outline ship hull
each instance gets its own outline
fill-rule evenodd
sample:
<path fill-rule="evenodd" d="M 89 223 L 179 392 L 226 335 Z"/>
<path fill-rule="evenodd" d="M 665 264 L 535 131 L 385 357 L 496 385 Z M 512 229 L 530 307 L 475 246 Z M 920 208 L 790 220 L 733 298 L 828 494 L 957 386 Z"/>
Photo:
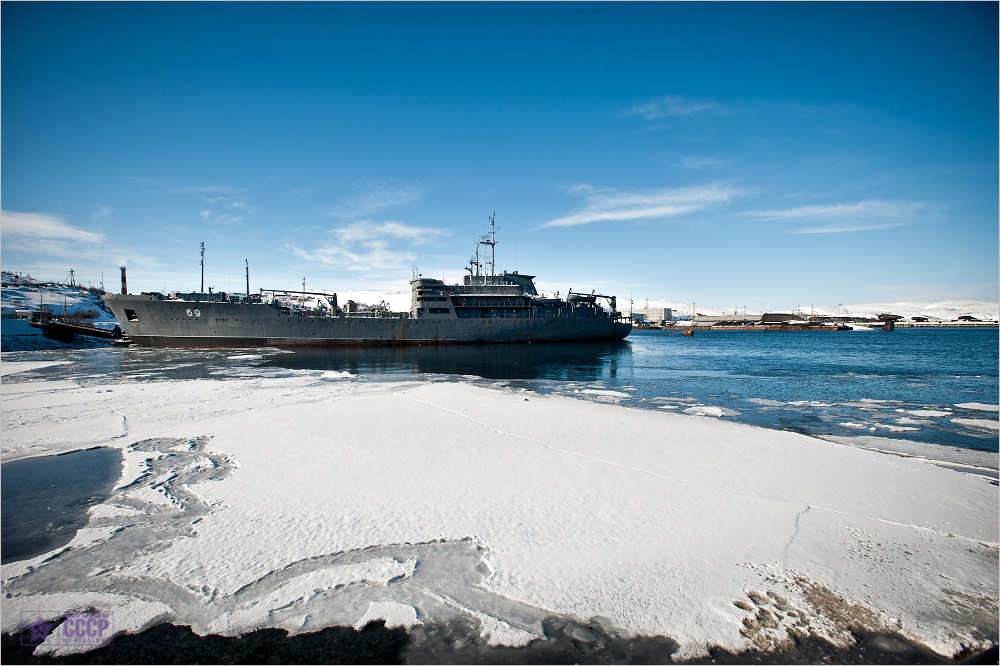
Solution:
<path fill-rule="evenodd" d="M 105 301 L 130 339 L 142 346 L 155 347 L 302 347 L 566 341 L 575 340 L 622 340 L 631 332 L 631 324 L 606 317 L 452 318 L 421 319 L 417 318 L 296 316 L 267 305 L 173 301 L 145 295 L 130 296 L 108 294 Z"/>

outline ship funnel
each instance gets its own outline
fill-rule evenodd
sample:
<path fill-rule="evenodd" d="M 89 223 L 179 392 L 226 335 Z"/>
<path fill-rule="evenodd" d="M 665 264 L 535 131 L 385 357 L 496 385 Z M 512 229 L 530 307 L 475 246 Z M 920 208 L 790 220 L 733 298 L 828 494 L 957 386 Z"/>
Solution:
<path fill-rule="evenodd" d="M 126 269 L 125 265 L 120 267 L 121 273 L 121 295 L 128 295 L 127 287 L 126 274 Z"/>

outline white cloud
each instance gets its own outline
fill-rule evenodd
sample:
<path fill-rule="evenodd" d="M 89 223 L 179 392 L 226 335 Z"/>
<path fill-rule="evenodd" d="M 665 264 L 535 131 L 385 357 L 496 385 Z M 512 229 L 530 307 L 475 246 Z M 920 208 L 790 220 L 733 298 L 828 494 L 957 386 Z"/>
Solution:
<path fill-rule="evenodd" d="M 789 234 L 840 234 L 878 230 L 899 227 L 913 223 L 918 212 L 927 207 L 924 203 L 916 202 L 873 200 L 866 200 L 861 202 L 806 206 L 784 209 L 749 211 L 742 214 L 768 221 L 780 221 L 796 223 L 818 223 L 819 226 L 790 229 Z"/>
<path fill-rule="evenodd" d="M 912 214 L 918 210 L 925 207 L 924 203 L 875 200 L 867 200 L 862 202 L 798 207 L 789 209 L 782 209 L 762 211 L 747 211 L 745 215 L 772 220 L 799 219 L 803 220 L 835 217 L 842 218 L 878 217 L 885 218 L 901 218 Z"/>
<path fill-rule="evenodd" d="M 39 213 L 25 213 L 10 211 L 1 211 L 0 216 L 0 232 L 5 237 L 15 237 L 20 239 L 31 240 L 47 239 L 88 243 L 98 243 L 104 241 L 105 237 L 101 234 L 80 229 L 67 224 L 60 217 Z"/>
<path fill-rule="evenodd" d="M 342 244 L 365 242 L 387 237 L 409 240 L 415 245 L 421 245 L 432 239 L 448 235 L 449 231 L 444 229 L 436 228 L 413 226 L 394 221 L 376 222 L 362 220 L 345 226 L 330 230 Z"/>
<path fill-rule="evenodd" d="M 114 266 L 135 262 L 148 266 L 156 264 L 155 259 L 110 244 L 104 234 L 84 230 L 67 223 L 60 217 L 42 213 L 26 213 L 3 210 L 0 214 L 0 229 L 5 259 L 19 254 L 16 260 L 28 266 L 38 266 L 40 261 L 49 263 L 61 259 L 78 268 L 85 264 L 96 266 L 110 264 Z"/>
<path fill-rule="evenodd" d="M 372 241 L 362 245 L 363 250 L 355 251 L 343 246 L 323 246 L 308 251 L 291 245 L 286 245 L 294 254 L 300 258 L 321 263 L 341 270 L 358 271 L 378 270 L 385 271 L 395 271 L 407 268 L 417 259 L 414 252 L 390 250 L 386 241 Z"/>
<path fill-rule="evenodd" d="M 595 189 L 588 186 L 577 186 L 570 191 L 583 193 L 588 201 L 586 206 L 560 218 L 545 223 L 539 228 L 576 226 L 599 221 L 623 221 L 672 217 L 701 210 L 711 205 L 726 202 L 742 194 L 742 190 L 719 184 L 711 184 L 690 187 L 632 191 L 611 189 Z"/>
<path fill-rule="evenodd" d="M 414 185 L 394 186 L 379 182 L 365 181 L 363 185 L 354 185 L 359 193 L 344 200 L 330 211 L 333 216 L 349 219 L 374 215 L 387 209 L 401 206 L 416 201 L 422 196 L 423 192 L 420 188 Z"/>
<path fill-rule="evenodd" d="M 628 111 L 626 115 L 638 115 L 647 120 L 654 120 L 669 116 L 673 117 L 690 115 L 709 110 L 722 111 L 715 103 L 690 99 L 682 96 L 669 95 L 650 100 L 644 103 L 633 105 Z"/>
<path fill-rule="evenodd" d="M 896 223 L 870 224 L 857 224 L 853 225 L 849 224 L 821 227 L 791 230 L 790 233 L 795 234 L 834 234 L 849 233 L 861 231 L 869 231 L 899 227 L 908 224 L 907 222 L 900 222 Z"/>
<path fill-rule="evenodd" d="M 219 224 L 229 225 L 237 223 L 243 219 L 241 216 L 227 215 L 217 215 L 209 220 L 214 223 Z"/>
<path fill-rule="evenodd" d="M 231 225 L 241 221 L 243 216 L 256 212 L 258 208 L 239 200 L 234 199 L 228 196 L 217 196 L 215 197 L 202 197 L 202 201 L 208 206 L 199 212 L 200 218 L 215 224 Z M 233 212 L 219 214 L 215 212 L 216 205 L 221 205 L 223 209 Z M 188 188 L 185 192 L 206 191 L 207 188 Z M 240 215 L 232 214 L 239 211 Z"/>
<path fill-rule="evenodd" d="M 415 226 L 395 221 L 375 222 L 367 220 L 361 220 L 328 231 L 338 239 L 336 243 L 319 243 L 306 250 L 290 244 L 286 245 L 297 257 L 343 270 L 356 272 L 379 271 L 385 273 L 396 271 L 407 271 L 417 258 L 416 253 L 400 245 L 418 246 L 450 234 L 447 229 Z"/>

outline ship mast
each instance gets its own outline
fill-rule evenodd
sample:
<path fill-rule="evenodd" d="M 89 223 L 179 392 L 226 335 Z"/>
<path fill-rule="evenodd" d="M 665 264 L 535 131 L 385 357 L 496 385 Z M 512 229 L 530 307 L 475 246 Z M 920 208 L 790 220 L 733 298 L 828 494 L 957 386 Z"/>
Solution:
<path fill-rule="evenodd" d="M 485 275 L 491 277 L 495 277 L 496 273 L 495 258 L 495 246 L 497 243 L 495 237 L 497 229 L 495 226 L 495 211 L 489 218 L 491 225 L 491 230 L 489 234 L 481 237 L 480 241 L 477 245 L 477 264 L 478 262 L 478 246 L 482 245 L 489 250 L 484 250 L 486 265 L 486 270 Z"/>
<path fill-rule="evenodd" d="M 491 225 L 490 239 L 488 243 L 490 250 L 490 275 L 495 277 L 496 273 L 495 256 L 495 248 L 496 242 L 495 237 L 496 233 L 495 220 L 495 211 L 489 218 Z"/>

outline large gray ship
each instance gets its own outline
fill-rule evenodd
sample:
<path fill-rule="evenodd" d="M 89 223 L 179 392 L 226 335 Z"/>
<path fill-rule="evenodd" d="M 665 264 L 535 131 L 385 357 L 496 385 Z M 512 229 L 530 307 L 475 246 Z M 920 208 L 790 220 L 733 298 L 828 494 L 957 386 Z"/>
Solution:
<path fill-rule="evenodd" d="M 105 294 L 104 299 L 129 339 L 144 347 L 278 347 L 525 342 L 625 339 L 633 324 L 617 311 L 615 296 L 569 292 L 565 297 L 539 295 L 532 275 L 495 271 L 491 253 L 496 243 L 495 232 L 479 242 L 490 249 L 490 261 L 479 262 L 479 245 L 462 284 L 445 284 L 442 280 L 419 277 L 411 281 L 411 305 L 408 312 L 391 312 L 387 307 L 359 308 L 352 301 L 339 307 L 335 293 L 269 290 L 243 295 L 220 293 L 127 294 L 123 273 L 123 294 Z M 304 308 L 308 295 L 318 305 Z"/>

